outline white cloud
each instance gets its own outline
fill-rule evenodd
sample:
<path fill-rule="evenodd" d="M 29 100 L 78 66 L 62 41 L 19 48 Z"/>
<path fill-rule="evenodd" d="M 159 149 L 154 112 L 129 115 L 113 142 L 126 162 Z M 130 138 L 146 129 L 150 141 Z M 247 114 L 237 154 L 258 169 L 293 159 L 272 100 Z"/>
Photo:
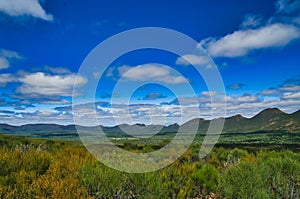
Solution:
<path fill-rule="evenodd" d="M 271 24 L 255 29 L 239 30 L 225 36 L 219 39 L 211 38 L 203 40 L 199 43 L 206 48 L 211 56 L 218 57 L 236 57 L 243 56 L 249 53 L 254 50 L 275 47 L 281 47 L 286 45 L 292 41 L 296 39 L 300 38 L 300 29 L 292 25 L 285 24 L 279 23 Z"/>
<path fill-rule="evenodd" d="M 233 102 L 244 103 L 259 102 L 260 100 L 257 96 L 246 94 L 242 95 L 244 96 L 240 96 L 236 98 L 234 98 Z"/>
<path fill-rule="evenodd" d="M 8 68 L 10 64 L 9 63 L 9 62 L 6 58 L 0 57 L 0 70 L 3 69 L 4 69 Z"/>
<path fill-rule="evenodd" d="M 125 65 L 122 66 L 117 68 L 119 75 L 120 76 L 122 76 L 131 69 L 133 68 L 133 67 Z M 107 75 L 107 77 L 113 76 L 112 72 L 109 71 Z"/>
<path fill-rule="evenodd" d="M 234 96 L 228 96 L 218 95 L 218 93 L 213 91 L 207 92 L 209 91 L 203 91 L 198 99 L 200 103 L 209 103 L 211 102 L 211 98 L 214 98 L 214 102 L 218 102 L 223 103 L 225 100 L 227 104 L 228 103 L 233 103 L 237 104 L 242 103 L 248 103 L 259 102 L 260 100 L 257 96 L 248 94 L 245 94 L 241 96 L 232 97 Z"/>
<path fill-rule="evenodd" d="M 186 97 L 177 98 L 171 102 L 165 102 L 158 105 L 152 104 L 136 104 L 127 106 L 121 104 L 110 107 L 105 104 L 99 107 L 105 110 L 105 112 L 97 112 L 97 117 L 100 121 L 104 119 L 112 124 L 115 124 L 113 118 L 117 116 L 119 124 L 124 123 L 145 123 L 149 124 L 154 121 L 158 124 L 166 124 L 177 123 L 181 124 L 186 121 L 197 117 L 201 117 L 207 119 L 212 119 L 212 114 L 215 117 L 221 117 L 224 109 L 224 102 L 226 99 L 226 105 L 227 117 L 239 114 L 241 114 L 246 117 L 252 117 L 256 114 L 264 109 L 272 107 L 277 107 L 286 112 L 291 113 L 299 110 L 300 96 L 300 91 L 296 91 L 296 85 L 292 86 L 292 83 L 288 88 L 293 91 L 280 91 L 279 88 L 260 91 L 257 95 L 246 94 L 235 96 L 230 96 L 228 95 L 222 98 L 221 97 L 218 92 L 210 91 L 203 91 L 198 99 L 199 101 L 199 105 L 196 98 Z M 92 111 L 83 111 L 82 119 L 88 122 L 89 115 Z M 266 99 L 261 94 L 271 95 L 276 91 L 279 95 Z M 127 108 L 128 108 L 132 120 L 128 119 L 128 115 Z M 185 121 L 181 121 L 183 112 L 185 115 Z M 214 105 L 211 101 L 211 97 L 214 97 Z M 151 120 L 149 120 L 149 115 L 151 115 Z"/>
<path fill-rule="evenodd" d="M 172 74 L 172 70 L 170 68 L 162 66 L 163 65 L 147 64 L 143 64 L 145 65 L 141 65 L 134 67 L 126 66 L 122 66 L 118 68 L 119 75 L 124 78 L 131 81 L 156 81 L 168 84 L 175 84 L 186 83 L 187 81 L 184 77 Z"/>
<path fill-rule="evenodd" d="M 201 117 L 207 119 L 212 119 L 212 114 L 216 117 L 221 117 L 224 109 L 224 99 L 216 100 L 214 104 L 211 104 L 209 95 L 206 101 L 199 102 L 199 107 L 195 102 L 196 99 L 188 98 L 180 98 L 181 103 L 179 105 L 178 100 L 174 100 L 174 103 L 167 103 L 159 105 L 151 104 L 136 104 L 127 106 L 123 104 L 117 104 L 112 107 L 106 105 L 97 107 L 96 114 L 98 121 L 104 121 L 100 124 L 109 125 L 113 125 L 125 123 L 133 124 L 134 123 L 159 124 L 168 124 L 177 123 L 182 124 L 182 123 L 192 119 Z M 278 98 L 267 101 L 260 100 L 257 96 L 246 94 L 245 95 L 233 97 L 234 96 L 226 96 L 227 102 L 226 108 L 227 112 L 227 117 L 234 115 L 241 114 L 247 117 L 251 117 L 264 109 L 272 107 L 277 107 L 289 113 L 293 112 L 299 109 L 300 98 L 290 98 L 286 99 Z M 77 112 L 79 113 L 82 119 L 81 121 L 83 125 L 93 125 L 89 123 L 90 117 L 92 117 L 93 107 L 79 106 Z M 72 111 L 64 109 L 60 111 Z M 181 118 L 182 114 L 184 114 L 185 118 Z M 128 113 L 127 108 L 129 112 L 129 116 Z"/>
<path fill-rule="evenodd" d="M 52 99 L 50 98 L 49 100 L 45 99 L 42 100 L 37 103 L 44 104 L 57 105 L 61 105 L 70 104 L 71 102 L 65 99 L 59 99 L 61 98 L 56 99 Z"/>
<path fill-rule="evenodd" d="M 13 58 L 18 59 L 22 59 L 22 55 L 21 57 L 17 52 L 9 50 L 4 49 L 0 49 L 0 55 L 4 57 L 9 59 Z"/>
<path fill-rule="evenodd" d="M 278 95 L 279 94 L 278 90 L 274 89 L 266 89 L 260 92 L 258 93 L 263 96 L 267 96 Z"/>
<path fill-rule="evenodd" d="M 153 100 L 161 98 L 166 98 L 166 96 L 165 96 L 161 93 L 149 93 L 142 99 L 145 100 Z"/>
<path fill-rule="evenodd" d="M 110 67 L 111 68 L 108 68 L 106 73 L 106 77 L 113 77 L 114 76 L 113 71 L 114 73 L 114 68 Z M 98 78 L 100 75 L 100 73 L 99 72 L 94 72 L 99 74 L 93 76 L 96 77 L 94 78 Z"/>
<path fill-rule="evenodd" d="M 68 68 L 60 67 L 45 66 L 44 69 L 45 71 L 49 71 L 50 73 L 62 75 L 65 74 L 69 74 L 71 73 L 69 69 Z"/>
<path fill-rule="evenodd" d="M 241 83 L 236 83 L 229 85 L 228 88 L 231 89 L 239 89 L 245 86 L 245 84 Z"/>
<path fill-rule="evenodd" d="M 280 87 L 279 86 L 279 90 L 284 91 L 292 91 L 290 92 L 300 91 L 300 85 L 291 84 L 287 84 L 285 85 L 284 85 Z"/>
<path fill-rule="evenodd" d="M 14 113 L 9 115 L 8 114 L 4 115 L 0 115 L 0 118 L 3 123 L 14 125 L 21 125 L 35 123 L 55 123 L 64 125 L 73 123 L 72 115 L 68 114 L 59 113 L 52 111 L 41 110 L 37 111 L 28 111 L 22 110 L 24 111 L 14 111 Z"/>
<path fill-rule="evenodd" d="M 77 76 L 73 74 L 65 75 L 47 75 L 41 72 L 36 72 L 38 73 L 34 73 L 28 74 L 23 77 L 19 78 L 19 80 L 22 84 L 22 85 L 18 87 L 16 91 L 19 93 L 24 94 L 33 94 L 49 96 L 72 96 L 73 85 L 76 78 L 76 84 L 77 82 L 78 86 L 83 86 L 88 81 L 82 77 L 76 77 Z"/>
<path fill-rule="evenodd" d="M 51 14 L 47 14 L 45 10 L 43 9 L 38 0 L 1 0 L 0 3 L 0 10 L 8 15 L 13 16 L 25 16 L 25 15 L 34 17 L 49 21 L 51 21 L 53 20 L 53 16 Z"/>
<path fill-rule="evenodd" d="M 191 54 L 187 54 L 180 57 L 176 60 L 176 64 L 181 65 L 186 65 L 184 66 L 191 65 L 207 65 L 208 68 L 210 61 L 210 60 L 208 56 L 202 56 Z"/>
<path fill-rule="evenodd" d="M 254 51 L 261 49 L 281 47 L 285 46 L 295 40 L 300 38 L 300 5 L 299 1 L 289 0 L 276 0 L 276 10 L 273 16 L 265 20 L 262 16 L 250 14 L 245 15 L 243 21 L 240 26 L 240 29 L 233 32 L 222 37 L 212 37 L 204 39 L 199 44 L 206 48 L 210 55 L 214 57 L 240 57 L 248 54 Z"/>
<path fill-rule="evenodd" d="M 273 16 L 265 20 L 262 16 L 250 14 L 245 15 L 243 21 L 240 26 L 240 29 L 233 32 L 222 37 L 212 37 L 204 39 L 199 44 L 206 48 L 210 55 L 214 57 L 240 57 L 248 54 L 254 51 L 261 49 L 273 48 L 286 46 L 286 45 L 295 40 L 300 38 L 300 1 L 290 0 L 277 0 L 275 5 L 276 7 L 276 11 Z"/>
<path fill-rule="evenodd" d="M 290 14 L 297 13 L 299 16 L 300 6 L 300 1 L 294 0 L 278 0 L 276 3 L 276 8 L 278 13 Z"/>
<path fill-rule="evenodd" d="M 108 102 L 99 102 L 95 103 L 96 111 L 92 103 L 84 104 L 75 106 L 76 111 L 79 115 L 81 119 L 79 124 L 86 125 L 96 125 L 90 122 L 94 116 L 93 113 L 95 111 L 97 119 L 101 125 L 106 125 L 113 126 L 117 124 L 127 123 L 131 124 L 135 123 L 158 124 L 169 125 L 167 124 L 177 123 L 181 124 L 192 119 L 201 117 L 207 119 L 212 119 L 212 114 L 217 117 L 221 117 L 224 104 L 221 99 L 212 105 L 210 101 L 210 97 L 207 94 L 206 98 L 207 100 L 199 103 L 199 106 L 195 104 L 193 98 L 183 98 L 179 100 L 184 103 L 179 104 L 173 103 L 160 105 L 150 104 L 132 104 L 128 106 L 124 104 L 117 104 L 112 107 Z M 286 112 L 290 113 L 298 110 L 300 101 L 300 93 L 291 92 L 283 95 L 287 98 L 276 98 L 267 101 L 261 100 L 256 96 L 247 94 L 239 96 L 226 96 L 227 102 L 226 109 L 227 113 L 227 117 L 234 115 L 241 114 L 247 117 L 251 117 L 264 109 L 272 107 L 277 107 Z M 7 114 L 0 118 L 2 121 L 11 123 L 15 122 L 20 124 L 23 123 L 32 123 L 48 121 L 65 124 L 73 122 L 72 117 L 72 106 L 57 107 L 54 112 L 37 111 L 33 113 L 27 113 L 25 112 L 12 115 Z M 184 114 L 186 118 L 181 118 L 182 114 Z M 202 94 L 202 98 L 206 97 Z M 129 116 L 128 113 L 127 108 L 129 112 Z"/>
<path fill-rule="evenodd" d="M 22 59 L 22 57 L 16 52 L 8 50 L 2 49 L 0 49 L 0 70 L 3 69 L 9 68 L 10 66 L 10 61 L 16 59 Z"/>
<path fill-rule="evenodd" d="M 207 97 L 211 97 L 216 95 L 218 93 L 215 91 L 205 91 L 201 92 L 201 95 Z"/>
<path fill-rule="evenodd" d="M 12 75 L 7 73 L 5 74 L 0 74 L 0 86 L 6 86 L 6 84 L 10 82 L 14 82 L 17 81 L 15 77 Z"/>
<path fill-rule="evenodd" d="M 262 17 L 258 15 L 253 15 L 249 14 L 244 16 L 244 20 L 240 26 L 242 29 L 255 28 L 261 25 L 262 21 Z"/>
<path fill-rule="evenodd" d="M 179 97 L 177 98 L 170 103 L 171 106 L 171 104 L 176 105 L 195 105 L 197 103 L 197 99 L 196 97 L 192 98 L 194 97 Z"/>
<path fill-rule="evenodd" d="M 282 98 L 285 99 L 300 99 L 300 92 L 285 92 L 287 93 L 283 93 Z"/>

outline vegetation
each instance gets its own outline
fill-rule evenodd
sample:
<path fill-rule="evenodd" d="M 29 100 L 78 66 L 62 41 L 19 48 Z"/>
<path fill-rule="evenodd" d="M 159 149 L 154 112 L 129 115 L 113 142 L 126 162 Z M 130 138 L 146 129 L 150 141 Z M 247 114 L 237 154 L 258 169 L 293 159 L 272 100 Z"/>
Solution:
<path fill-rule="evenodd" d="M 198 146 L 194 145 L 179 159 L 171 165 L 161 170 L 155 172 L 139 174 L 130 174 L 111 169 L 98 162 L 77 142 L 56 141 L 39 139 L 30 139 L 0 135 L 0 198 L 209 198 L 300 198 L 300 154 L 287 150 L 278 151 L 267 149 L 262 150 L 228 149 L 221 147 L 216 148 L 203 160 L 197 159 Z M 135 144 L 124 143 L 123 148 L 137 150 Z M 147 151 L 147 147 L 140 149 Z"/>

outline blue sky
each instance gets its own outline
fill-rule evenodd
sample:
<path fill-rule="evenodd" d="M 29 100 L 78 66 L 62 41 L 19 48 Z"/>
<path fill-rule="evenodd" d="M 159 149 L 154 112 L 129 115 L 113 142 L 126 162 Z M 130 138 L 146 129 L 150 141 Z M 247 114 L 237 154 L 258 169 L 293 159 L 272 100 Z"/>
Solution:
<path fill-rule="evenodd" d="M 110 1 L 28 0 L 21 2 L 17 0 L 0 0 L 0 123 L 19 125 L 29 123 L 50 123 L 69 124 L 73 123 L 73 113 L 71 108 L 73 84 L 80 66 L 90 51 L 107 38 L 126 30 L 143 27 L 160 27 L 172 29 L 183 33 L 194 39 L 205 49 L 220 71 L 226 88 L 227 116 L 239 114 L 249 117 L 268 107 L 277 107 L 289 113 L 299 110 L 300 106 L 300 2 L 291 0 L 235 1 L 200 1 L 196 0 L 176 1 L 142 1 L 134 0 L 128 1 L 114 0 Z M 149 49 L 132 52 L 120 57 L 111 64 L 101 78 L 96 94 L 97 119 L 101 125 L 114 125 L 114 117 L 120 118 L 117 123 L 127 123 L 134 122 L 171 124 L 176 122 L 181 123 L 178 99 L 185 103 L 189 115 L 186 119 L 198 117 L 211 118 L 211 111 L 218 115 L 218 103 L 212 108 L 209 98 L 217 96 L 218 92 L 208 91 L 203 79 L 195 74 L 195 70 L 176 55 L 160 50 Z M 140 81 L 140 77 L 151 79 L 164 84 L 176 87 L 180 92 L 175 95 L 169 88 L 153 84 L 143 85 L 131 95 L 129 109 L 131 120 L 125 117 L 124 94 L 112 92 L 114 87 L 122 75 L 137 66 L 139 68 L 127 74 L 126 81 L 134 83 Z M 182 81 L 172 68 L 188 79 L 198 97 L 199 103 L 196 109 L 189 104 L 190 95 L 182 85 Z M 83 124 L 89 125 L 90 102 L 78 91 L 77 96 L 83 98 L 78 106 L 82 115 Z M 187 55 L 185 60 L 195 64 L 204 60 L 196 55 Z M 78 77 L 78 87 L 84 87 L 90 80 L 83 76 Z M 117 107 L 112 107 L 109 102 L 113 96 L 119 103 Z M 165 64 L 169 69 L 160 66 Z M 221 105 L 224 99 L 219 99 Z"/>

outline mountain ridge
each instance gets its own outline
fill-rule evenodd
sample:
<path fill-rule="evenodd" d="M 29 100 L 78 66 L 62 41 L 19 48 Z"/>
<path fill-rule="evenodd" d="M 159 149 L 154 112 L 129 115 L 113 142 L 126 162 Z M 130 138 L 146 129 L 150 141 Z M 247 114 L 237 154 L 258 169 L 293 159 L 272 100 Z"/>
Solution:
<path fill-rule="evenodd" d="M 290 114 L 284 112 L 277 108 L 267 108 L 250 118 L 245 117 L 239 114 L 237 115 L 225 118 L 225 121 L 222 133 L 224 134 L 229 133 L 243 133 L 261 131 L 277 131 L 296 132 L 300 132 L 300 110 L 294 112 Z M 202 118 L 195 118 L 180 125 L 176 123 L 166 126 L 162 125 L 150 125 L 140 124 L 140 123 L 131 125 L 127 124 L 122 124 L 110 127 L 100 125 L 104 132 L 108 134 L 118 134 L 126 132 L 129 132 L 133 134 L 150 134 L 157 131 L 163 134 L 166 133 L 176 133 L 181 126 L 187 129 L 198 123 L 198 133 L 206 133 L 211 120 L 206 120 Z M 17 126 L 1 123 L 0 124 L 0 133 L 16 135 L 33 136 L 55 135 L 59 136 L 62 134 L 73 136 L 77 135 L 76 124 L 63 125 L 46 123 L 28 124 Z M 91 132 L 96 130 L 99 126 L 88 127 L 84 126 L 77 126 L 78 128 L 82 128 Z"/>

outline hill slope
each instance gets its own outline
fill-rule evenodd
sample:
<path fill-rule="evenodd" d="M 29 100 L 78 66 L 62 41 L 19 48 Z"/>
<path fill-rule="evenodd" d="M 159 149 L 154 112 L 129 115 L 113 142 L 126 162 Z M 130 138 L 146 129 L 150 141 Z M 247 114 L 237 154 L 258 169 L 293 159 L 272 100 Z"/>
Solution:
<path fill-rule="evenodd" d="M 287 114 L 276 108 L 270 108 L 262 111 L 253 117 L 251 118 L 246 118 L 240 115 L 233 116 L 225 119 L 223 131 L 224 134 L 229 133 L 242 133 L 264 131 L 275 131 L 296 132 L 300 132 L 300 110 L 291 114 Z M 51 137 L 56 136 L 63 137 L 78 136 L 75 125 L 67 125 L 67 126 L 55 124 L 30 124 L 19 126 L 13 126 L 6 124 L 0 124 L 0 133 L 14 135 L 19 135 L 31 137 Z M 101 126 L 104 132 L 112 136 L 122 136 L 126 135 L 123 131 L 132 133 L 130 135 L 149 135 L 157 131 L 163 134 L 176 133 L 176 132 L 180 126 L 177 123 L 169 126 L 136 124 L 132 125 L 123 124 L 115 127 L 105 127 Z M 198 133 L 206 133 L 210 120 L 205 120 L 201 118 L 196 118 L 183 124 L 186 129 L 196 124 L 199 124 Z M 79 127 L 83 128 L 89 132 L 95 132 L 98 127 Z"/>

